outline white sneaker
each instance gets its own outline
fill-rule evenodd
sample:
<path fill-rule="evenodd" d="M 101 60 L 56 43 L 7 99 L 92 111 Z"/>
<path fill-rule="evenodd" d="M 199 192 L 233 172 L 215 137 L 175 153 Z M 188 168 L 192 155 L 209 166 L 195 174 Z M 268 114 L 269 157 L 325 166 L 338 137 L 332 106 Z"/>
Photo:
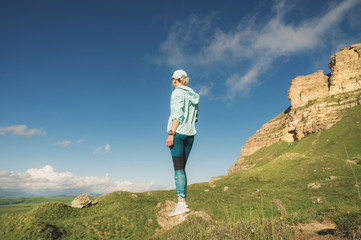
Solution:
<path fill-rule="evenodd" d="M 189 210 L 188 205 L 181 206 L 177 204 L 172 212 L 168 213 L 169 218 L 170 217 L 185 213 L 190 212 L 190 208 Z"/>

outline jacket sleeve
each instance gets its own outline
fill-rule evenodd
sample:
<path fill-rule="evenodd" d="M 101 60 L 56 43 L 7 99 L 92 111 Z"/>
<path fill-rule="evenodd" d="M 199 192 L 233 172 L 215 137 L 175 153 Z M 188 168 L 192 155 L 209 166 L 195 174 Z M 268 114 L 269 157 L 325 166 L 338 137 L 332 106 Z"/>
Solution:
<path fill-rule="evenodd" d="M 177 119 L 181 125 L 184 120 L 184 100 L 183 96 L 179 95 L 176 91 L 174 91 L 171 97 L 171 121 L 173 121 L 175 119 Z"/>

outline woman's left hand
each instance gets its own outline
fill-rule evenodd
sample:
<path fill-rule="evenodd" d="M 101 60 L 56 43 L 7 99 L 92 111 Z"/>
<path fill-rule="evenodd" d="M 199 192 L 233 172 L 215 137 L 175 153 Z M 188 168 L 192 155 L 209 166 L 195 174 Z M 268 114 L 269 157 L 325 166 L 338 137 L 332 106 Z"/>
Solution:
<path fill-rule="evenodd" d="M 169 147 L 173 146 L 174 142 L 174 136 L 172 135 L 168 135 L 167 140 L 166 138 L 166 143 L 167 147 Z"/>

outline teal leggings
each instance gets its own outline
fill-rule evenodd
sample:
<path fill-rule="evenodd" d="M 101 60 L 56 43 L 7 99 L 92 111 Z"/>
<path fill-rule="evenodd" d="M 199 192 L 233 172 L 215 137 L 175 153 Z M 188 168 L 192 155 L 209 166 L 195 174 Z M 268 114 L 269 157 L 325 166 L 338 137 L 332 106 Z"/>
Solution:
<path fill-rule="evenodd" d="M 180 198 L 186 198 L 187 180 L 186 174 L 185 172 L 185 168 L 188 157 L 191 151 L 194 140 L 194 136 L 188 136 L 176 133 L 174 137 L 174 145 L 170 148 L 174 166 L 175 172 L 175 181 L 177 193 L 177 197 Z"/>

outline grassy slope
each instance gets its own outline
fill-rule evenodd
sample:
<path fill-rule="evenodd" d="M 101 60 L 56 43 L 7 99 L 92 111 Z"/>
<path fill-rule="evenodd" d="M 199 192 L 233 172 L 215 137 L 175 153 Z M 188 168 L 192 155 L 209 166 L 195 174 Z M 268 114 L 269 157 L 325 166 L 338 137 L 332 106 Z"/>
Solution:
<path fill-rule="evenodd" d="M 34 196 L 28 197 L 6 196 L 0 196 L 0 203 L 1 201 L 0 210 L 0 215 L 7 213 L 26 213 L 28 212 L 40 204 L 46 202 L 62 202 L 70 205 L 75 196 L 40 196 L 32 197 Z M 91 199 L 95 199 L 97 197 L 95 196 L 90 196 Z"/>
<path fill-rule="evenodd" d="M 192 209 L 206 211 L 213 219 L 209 224 L 198 219 L 191 219 L 159 237 L 161 239 L 184 239 L 195 238 L 202 239 L 221 238 L 264 239 L 273 237 L 298 238 L 294 233 L 284 230 L 286 226 L 316 220 L 332 219 L 336 223 L 339 230 L 346 234 L 356 230 L 361 223 L 361 202 L 356 180 L 361 182 L 361 105 L 347 110 L 344 119 L 328 130 L 307 136 L 300 141 L 292 144 L 281 142 L 265 148 L 246 158 L 247 162 L 258 163 L 253 169 L 233 173 L 216 182 L 216 187 L 212 188 L 206 183 L 189 185 L 187 202 Z M 0 217 L 0 237 L 7 239 L 35 239 L 39 238 L 54 239 L 58 237 L 68 239 L 78 239 L 84 237 L 88 239 L 145 239 L 151 237 L 158 226 L 154 209 L 158 202 L 163 202 L 168 199 L 175 201 L 175 190 L 137 194 L 137 198 L 128 192 L 115 192 L 98 198 L 99 203 L 91 208 L 81 209 L 74 209 L 62 203 L 45 203 L 25 214 L 5 214 Z M 281 201 L 288 213 L 282 216 L 275 203 L 276 198 Z M 317 189 L 307 188 L 308 183 L 318 183 L 322 186 Z M 351 164 L 345 160 L 353 160 L 357 164 Z M 331 176 L 337 176 L 335 180 L 327 180 Z M 228 191 L 223 190 L 227 185 Z M 322 201 L 317 204 L 317 199 Z"/>
<path fill-rule="evenodd" d="M 17 196 L 0 196 L 0 206 L 2 205 L 15 204 L 23 202 L 27 199 L 27 197 Z"/>

